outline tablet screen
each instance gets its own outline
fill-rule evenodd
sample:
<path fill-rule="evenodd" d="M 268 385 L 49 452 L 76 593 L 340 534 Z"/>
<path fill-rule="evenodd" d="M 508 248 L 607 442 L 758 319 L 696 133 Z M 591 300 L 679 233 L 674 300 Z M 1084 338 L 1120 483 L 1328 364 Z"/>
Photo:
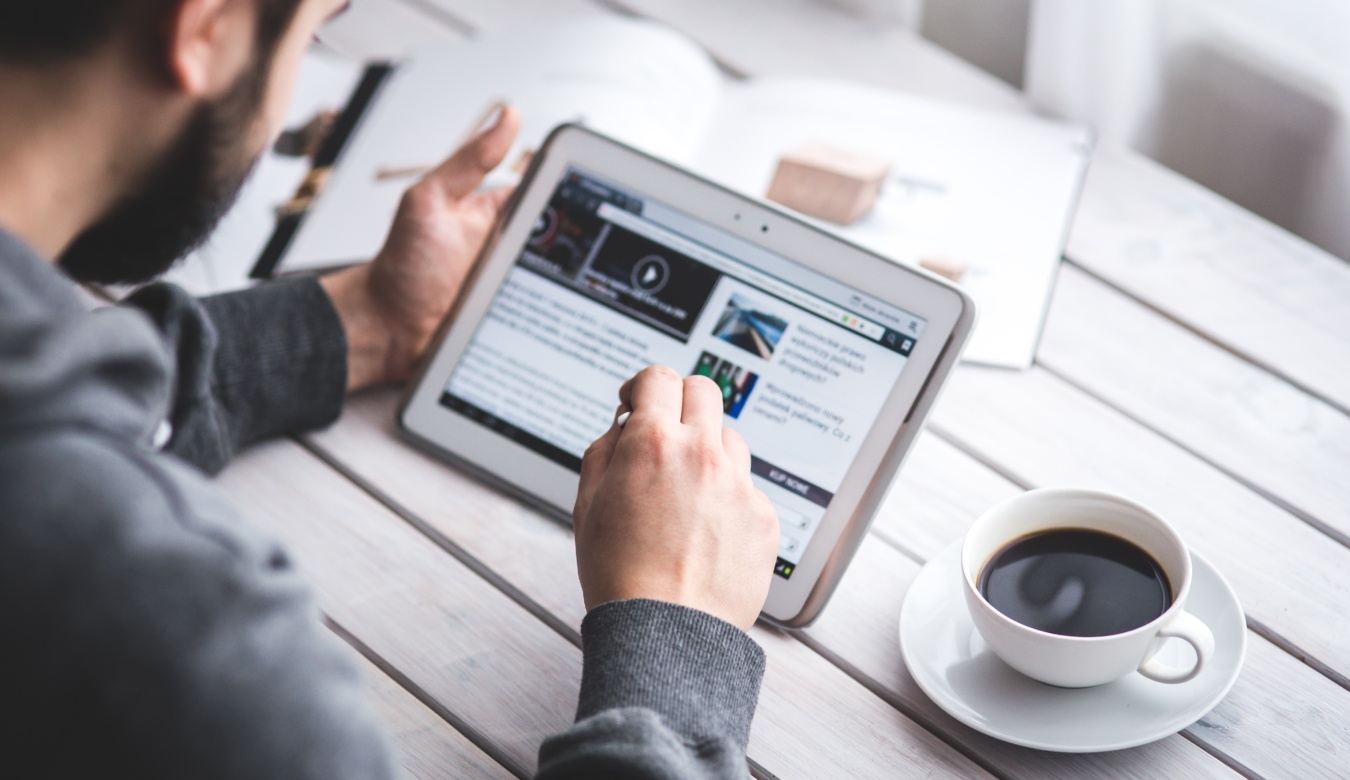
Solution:
<path fill-rule="evenodd" d="M 776 504 L 782 531 L 776 575 L 789 579 L 925 328 L 925 320 L 661 203 L 575 168 L 567 170 L 442 392 L 440 404 L 576 472 L 585 449 L 613 424 L 619 385 L 648 365 L 661 363 L 685 373 L 709 376 L 722 390 L 725 424 L 741 432 L 751 449 L 753 480 Z"/>

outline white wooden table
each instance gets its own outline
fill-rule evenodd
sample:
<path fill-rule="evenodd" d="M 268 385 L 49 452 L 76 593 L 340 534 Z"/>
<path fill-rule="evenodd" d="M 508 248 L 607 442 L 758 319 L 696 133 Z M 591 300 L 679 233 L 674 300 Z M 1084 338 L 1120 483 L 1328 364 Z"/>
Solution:
<path fill-rule="evenodd" d="M 755 776 L 793 778 L 932 776 L 1065 777 L 1350 776 L 1350 281 L 1350 267 L 1135 154 L 1106 148 L 1096 155 L 1035 369 L 1023 372 L 961 367 L 833 602 L 816 625 L 798 633 L 755 627 L 770 664 L 748 751 Z M 316 589 L 333 631 L 369 660 L 371 686 L 413 776 L 529 776 L 540 740 L 571 723 L 581 668 L 578 627 L 584 613 L 569 530 L 408 447 L 394 432 L 395 387 L 358 395 L 332 430 L 247 452 L 220 480 L 245 513 L 290 541 Z M 1227 699 L 1183 733 L 1140 748 L 1094 755 L 1053 754 L 1015 747 L 981 735 L 947 716 L 919 690 L 901 660 L 896 631 L 902 597 L 924 562 L 960 536 L 965 526 L 996 501 L 1032 486 L 1089 485 L 1133 496 L 1163 513 L 1231 580 L 1248 616 L 1247 666 Z M 353 15 L 325 40 L 363 54 L 395 54 L 412 45 L 592 14 L 633 13 L 666 21 L 704 44 L 733 74 L 809 73 L 839 76 L 986 106 L 1027 110 L 1017 93 L 921 41 L 864 23 L 815 0 L 358 0 Z"/>

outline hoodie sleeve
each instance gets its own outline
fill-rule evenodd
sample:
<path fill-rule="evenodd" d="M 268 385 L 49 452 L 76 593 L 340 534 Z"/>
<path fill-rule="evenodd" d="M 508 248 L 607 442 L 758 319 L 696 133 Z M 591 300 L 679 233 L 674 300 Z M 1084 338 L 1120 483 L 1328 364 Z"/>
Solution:
<path fill-rule="evenodd" d="M 322 625 L 314 599 L 292 557 L 274 541 L 244 523 L 193 467 L 92 427 L 48 426 L 0 441 L 0 617 L 6 630 L 0 648 L 0 713 L 5 777 L 231 780 L 391 780 L 398 775 L 396 754 L 373 709 L 353 653 Z"/>
<path fill-rule="evenodd" d="M 589 612 L 582 623 L 583 673 L 576 722 L 572 728 L 543 742 L 537 780 L 624 778 L 631 780 L 737 780 L 747 777 L 746 746 L 765 668 L 764 652 L 745 632 L 708 614 L 679 605 L 644 599 L 605 603 Z"/>
<path fill-rule="evenodd" d="M 319 428 L 333 423 L 342 409 L 347 375 L 347 346 L 341 322 L 331 302 L 315 278 L 302 278 L 272 282 L 247 290 L 197 300 L 171 284 L 154 284 L 141 289 L 124 302 L 148 314 L 161 332 L 174 359 L 174 396 L 168 421 L 172 435 L 164 449 L 213 475 L 223 469 L 240 449 L 267 438 Z"/>

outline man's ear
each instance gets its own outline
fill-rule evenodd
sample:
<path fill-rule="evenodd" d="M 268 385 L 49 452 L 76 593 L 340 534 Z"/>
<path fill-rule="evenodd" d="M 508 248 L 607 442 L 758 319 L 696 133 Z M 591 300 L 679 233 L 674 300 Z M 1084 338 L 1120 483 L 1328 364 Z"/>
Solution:
<path fill-rule="evenodd" d="M 164 64 L 175 89 L 191 97 L 209 97 L 221 94 L 236 81 L 253 52 L 256 0 L 173 0 L 163 26 Z"/>

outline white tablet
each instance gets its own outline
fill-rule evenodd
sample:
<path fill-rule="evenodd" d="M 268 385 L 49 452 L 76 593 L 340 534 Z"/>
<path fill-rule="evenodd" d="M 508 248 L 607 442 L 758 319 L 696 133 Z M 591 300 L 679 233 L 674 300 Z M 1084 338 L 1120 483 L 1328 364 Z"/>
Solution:
<path fill-rule="evenodd" d="M 845 570 L 972 329 L 974 314 L 971 299 L 944 280 L 891 263 L 761 202 L 753 201 L 578 126 L 562 126 L 550 136 L 493 235 L 399 414 L 406 434 L 463 467 L 564 519 L 574 505 L 582 453 L 612 424 L 619 386 L 645 366 L 658 363 L 711 378 L 723 389 L 725 424 L 742 433 L 752 451 L 752 478 L 778 508 L 782 537 L 765 616 L 785 626 L 803 626 L 815 618 Z"/>

